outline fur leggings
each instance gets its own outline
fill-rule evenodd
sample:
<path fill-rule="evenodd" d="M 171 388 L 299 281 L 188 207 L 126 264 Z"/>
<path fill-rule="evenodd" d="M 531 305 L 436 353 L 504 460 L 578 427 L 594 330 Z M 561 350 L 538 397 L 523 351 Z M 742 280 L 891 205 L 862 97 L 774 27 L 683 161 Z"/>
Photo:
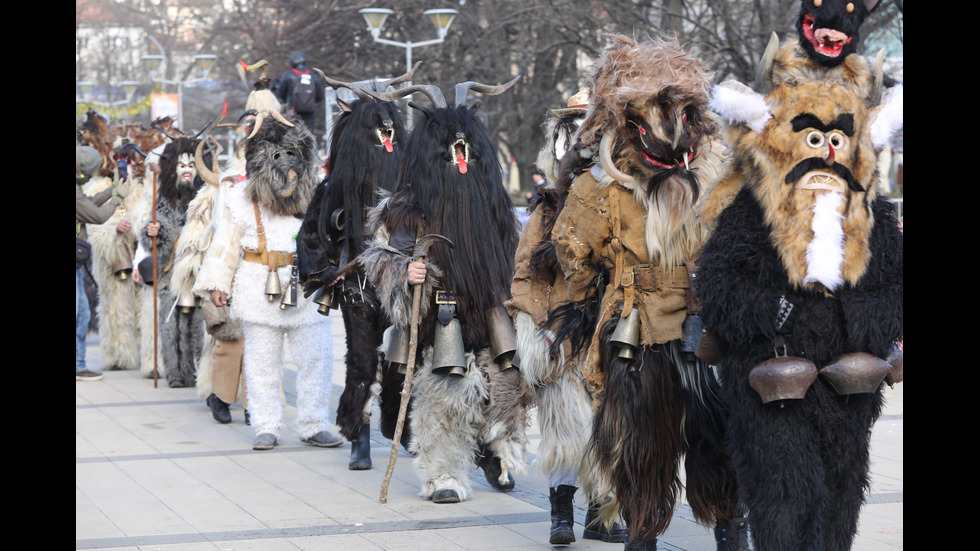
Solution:
<path fill-rule="evenodd" d="M 333 353 L 328 324 L 319 324 L 285 328 L 253 323 L 242 323 L 245 337 L 244 356 L 244 366 L 248 396 L 250 419 L 256 435 L 267 433 L 279 437 L 284 424 L 282 395 L 282 364 L 284 356 L 284 342 L 288 339 L 291 357 L 297 367 L 296 389 L 297 393 L 297 416 L 295 422 L 295 432 L 300 439 L 308 438 L 323 430 L 328 430 L 328 417 L 330 396 L 332 387 Z"/>

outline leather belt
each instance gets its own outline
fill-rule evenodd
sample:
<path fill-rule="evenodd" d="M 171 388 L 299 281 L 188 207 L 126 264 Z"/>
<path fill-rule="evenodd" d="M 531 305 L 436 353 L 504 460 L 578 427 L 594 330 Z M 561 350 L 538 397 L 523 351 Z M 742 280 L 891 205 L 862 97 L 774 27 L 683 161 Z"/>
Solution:
<path fill-rule="evenodd" d="M 293 265 L 295 258 L 295 254 L 281 251 L 265 251 L 261 252 L 251 249 L 243 249 L 243 260 L 250 262 L 267 265 L 271 265 L 271 260 L 275 262 L 274 266 L 277 268 Z"/>

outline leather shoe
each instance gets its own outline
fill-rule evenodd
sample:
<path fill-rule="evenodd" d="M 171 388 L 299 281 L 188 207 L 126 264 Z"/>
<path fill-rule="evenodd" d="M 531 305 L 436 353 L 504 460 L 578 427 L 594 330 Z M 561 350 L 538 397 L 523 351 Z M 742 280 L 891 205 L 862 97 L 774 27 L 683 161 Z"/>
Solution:
<path fill-rule="evenodd" d="M 435 503 L 457 503 L 461 501 L 456 491 L 452 489 L 442 489 L 435 492 L 432 497 L 432 501 Z"/>
<path fill-rule="evenodd" d="M 272 434 L 268 433 L 258 434 L 253 443 L 253 450 L 266 450 L 273 449 L 277 443 L 277 438 Z"/>
<path fill-rule="evenodd" d="M 320 447 L 335 447 L 341 445 L 344 440 L 339 437 L 334 435 L 327 431 L 321 431 L 312 436 L 300 440 L 305 443 Z"/>
<path fill-rule="evenodd" d="M 232 419 L 229 409 L 229 405 L 221 400 L 213 393 L 208 396 L 206 403 L 210 408 L 213 416 L 216 421 L 223 424 L 231 423 Z"/>

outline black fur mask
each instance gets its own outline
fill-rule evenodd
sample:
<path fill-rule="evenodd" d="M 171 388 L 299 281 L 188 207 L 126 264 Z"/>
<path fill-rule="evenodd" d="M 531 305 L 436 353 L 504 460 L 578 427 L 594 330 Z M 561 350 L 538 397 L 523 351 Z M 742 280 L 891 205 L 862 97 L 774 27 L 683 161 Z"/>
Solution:
<path fill-rule="evenodd" d="M 850 54 L 856 52 L 860 41 L 860 27 L 868 16 L 879 4 L 879 0 L 803 0 L 800 13 L 796 24 L 801 45 L 810 57 L 821 65 L 830 66 L 837 66 Z"/>
<path fill-rule="evenodd" d="M 294 116 L 288 118 L 294 125 L 290 127 L 269 116 L 264 119 L 257 134 L 248 140 L 245 151 L 248 184 L 247 193 L 252 200 L 264 206 L 274 214 L 302 216 L 310 201 L 318 183 L 318 170 L 319 158 L 313 134 Z"/>

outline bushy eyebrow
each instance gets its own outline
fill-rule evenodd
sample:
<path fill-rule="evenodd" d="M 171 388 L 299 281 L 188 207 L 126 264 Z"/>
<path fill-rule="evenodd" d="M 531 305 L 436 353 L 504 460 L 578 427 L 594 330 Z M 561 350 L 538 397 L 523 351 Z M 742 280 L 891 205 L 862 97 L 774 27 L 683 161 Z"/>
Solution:
<path fill-rule="evenodd" d="M 808 128 L 814 128 L 826 133 L 831 130 L 839 130 L 849 137 L 854 135 L 854 119 L 852 114 L 846 113 L 840 115 L 829 124 L 825 124 L 816 116 L 810 113 L 803 113 L 793 118 L 791 122 L 794 131 L 798 132 Z"/>

